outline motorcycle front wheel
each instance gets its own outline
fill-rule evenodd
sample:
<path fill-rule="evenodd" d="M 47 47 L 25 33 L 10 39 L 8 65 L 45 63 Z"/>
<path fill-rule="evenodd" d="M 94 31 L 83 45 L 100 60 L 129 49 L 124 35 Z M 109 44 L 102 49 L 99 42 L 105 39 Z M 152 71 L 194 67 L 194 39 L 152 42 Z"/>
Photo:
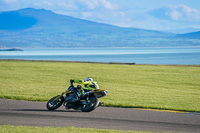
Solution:
<path fill-rule="evenodd" d="M 93 110 L 99 105 L 99 102 L 98 97 L 97 99 L 94 95 L 93 97 L 90 97 L 86 103 L 87 104 L 82 104 L 81 107 L 81 111 L 84 112 L 89 112 Z"/>
<path fill-rule="evenodd" d="M 59 96 L 59 95 L 52 98 L 47 102 L 46 106 L 48 110 L 54 110 L 60 107 L 64 101 L 64 98 L 63 97 L 59 97 Z"/>

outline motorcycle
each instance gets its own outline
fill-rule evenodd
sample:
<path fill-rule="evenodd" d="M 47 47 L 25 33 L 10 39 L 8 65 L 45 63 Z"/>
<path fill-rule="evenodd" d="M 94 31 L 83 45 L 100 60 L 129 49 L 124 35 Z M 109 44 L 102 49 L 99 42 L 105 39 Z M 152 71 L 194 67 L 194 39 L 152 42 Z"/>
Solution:
<path fill-rule="evenodd" d="M 76 87 L 74 87 L 73 83 L 70 83 L 70 85 L 68 89 L 60 95 L 58 95 L 52 98 L 47 102 L 46 106 L 48 110 L 54 110 L 58 108 L 63 104 L 67 110 L 68 109 L 80 110 L 83 112 L 88 112 L 92 111 L 99 106 L 104 104 L 101 102 L 99 102 L 99 98 L 106 96 L 108 93 L 108 91 L 106 90 L 102 90 L 98 89 L 94 90 L 81 89 L 77 90 L 78 86 Z M 78 96 L 76 95 L 81 93 L 77 91 L 81 91 L 82 95 L 78 97 Z M 77 101 L 73 101 L 74 97 L 77 97 L 78 99 Z"/>

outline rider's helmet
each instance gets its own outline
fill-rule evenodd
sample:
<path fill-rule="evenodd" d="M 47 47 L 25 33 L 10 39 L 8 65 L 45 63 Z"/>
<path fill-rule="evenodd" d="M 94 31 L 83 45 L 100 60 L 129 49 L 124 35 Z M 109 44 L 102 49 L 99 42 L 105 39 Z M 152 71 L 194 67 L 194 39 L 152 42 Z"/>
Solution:
<path fill-rule="evenodd" d="M 84 81 L 84 82 L 89 81 L 93 82 L 93 79 L 91 77 L 87 77 Z"/>

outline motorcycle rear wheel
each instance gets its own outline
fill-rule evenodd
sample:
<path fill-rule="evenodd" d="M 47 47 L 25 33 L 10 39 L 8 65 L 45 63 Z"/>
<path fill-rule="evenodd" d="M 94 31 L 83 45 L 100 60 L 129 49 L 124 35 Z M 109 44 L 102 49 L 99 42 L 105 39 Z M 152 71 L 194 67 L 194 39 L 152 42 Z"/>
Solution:
<path fill-rule="evenodd" d="M 63 97 L 59 97 L 58 99 L 59 94 L 58 96 L 56 96 L 52 98 L 47 102 L 46 106 L 48 110 L 54 110 L 60 107 L 64 101 L 64 98 Z"/>
<path fill-rule="evenodd" d="M 81 107 L 81 111 L 84 112 L 89 112 L 95 109 L 99 104 L 99 99 L 94 96 L 92 97 L 90 97 L 87 103 L 88 104 L 82 104 Z"/>

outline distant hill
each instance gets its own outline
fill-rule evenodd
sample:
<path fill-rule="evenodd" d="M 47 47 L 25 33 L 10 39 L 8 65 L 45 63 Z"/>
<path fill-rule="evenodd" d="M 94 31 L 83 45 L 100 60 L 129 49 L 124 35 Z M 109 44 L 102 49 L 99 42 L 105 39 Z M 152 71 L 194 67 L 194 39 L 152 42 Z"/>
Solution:
<path fill-rule="evenodd" d="M 25 8 L 27 9 L 15 10 L 17 11 L 0 12 L 0 48 L 58 48 L 83 47 L 155 47 L 159 47 L 170 46 L 174 47 L 179 46 L 195 46 L 200 45 L 200 40 L 193 41 L 189 38 L 181 39 L 177 38 L 177 34 L 148 30 L 132 28 L 124 28 L 106 24 L 89 21 L 63 15 L 60 15 L 48 10 L 41 9 Z"/>
<path fill-rule="evenodd" d="M 180 34 L 176 36 L 178 37 L 191 39 L 200 39 L 200 31 L 196 32 L 191 32 L 193 33 Z"/>
<path fill-rule="evenodd" d="M 189 28 L 178 29 L 170 30 L 165 31 L 168 32 L 179 34 L 184 34 L 194 32 L 200 31 L 200 29 L 195 28 L 191 27 L 187 27 Z"/>
<path fill-rule="evenodd" d="M 10 49 L 0 49 L 0 51 L 24 51 L 21 49 L 12 48 Z"/>

